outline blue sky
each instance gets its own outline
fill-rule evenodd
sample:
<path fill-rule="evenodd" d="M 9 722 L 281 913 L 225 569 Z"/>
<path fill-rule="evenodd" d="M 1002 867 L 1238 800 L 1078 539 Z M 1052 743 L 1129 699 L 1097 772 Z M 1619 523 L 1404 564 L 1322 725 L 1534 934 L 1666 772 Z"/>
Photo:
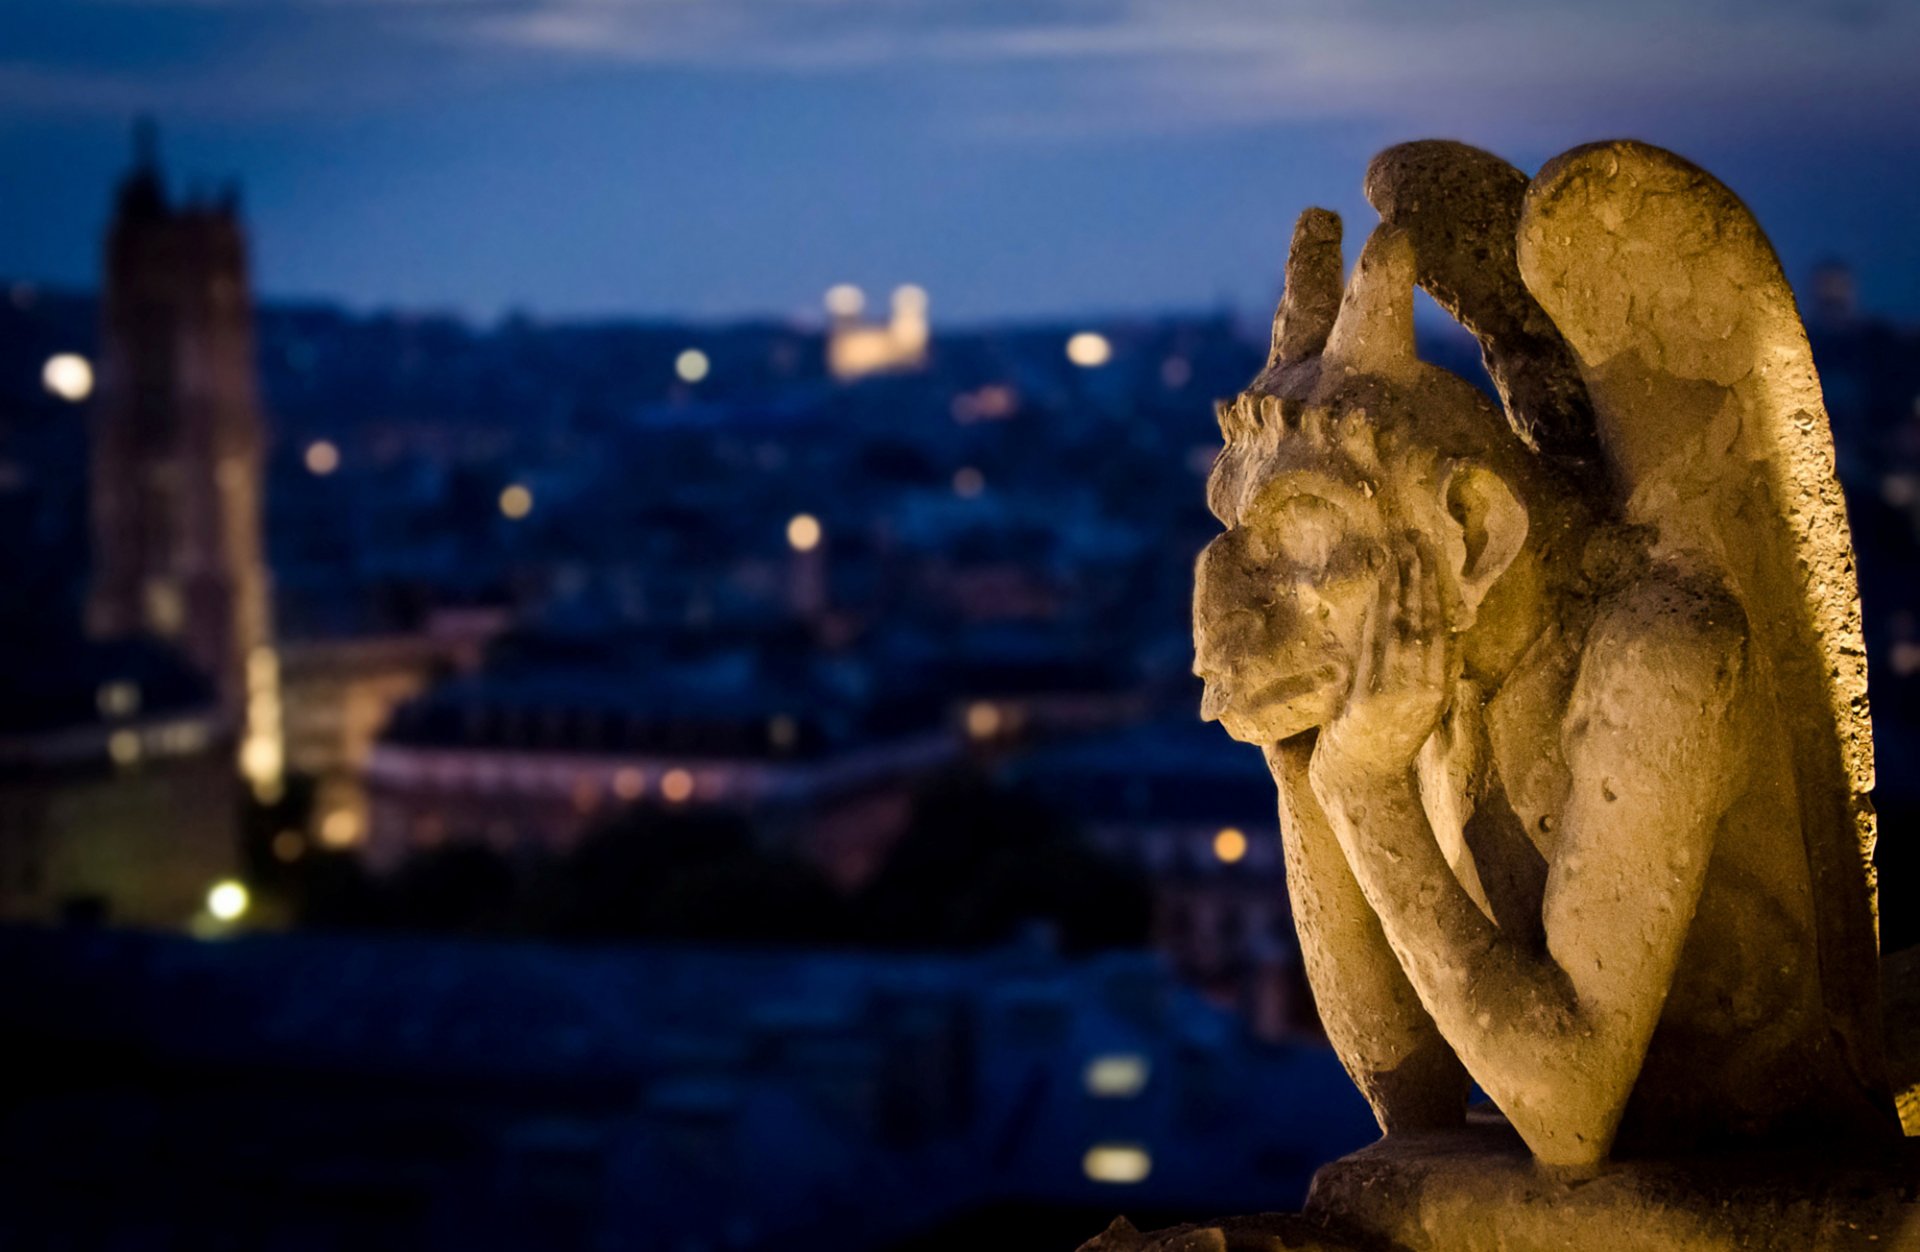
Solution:
<path fill-rule="evenodd" d="M 1752 204 L 1796 279 L 1827 254 L 1855 263 L 1869 308 L 1920 320 L 1920 4 L 1705 0 L 1583 2 L 1258 0 L 5 0 L 0 23 L 0 274 L 91 284 L 110 183 L 125 164 L 131 115 L 157 113 L 177 180 L 241 178 L 264 292 L 492 315 L 513 306 L 547 316 L 610 313 L 714 317 L 808 309 L 831 282 L 929 287 L 936 321 L 1269 304 L 1293 216 L 1311 202 L 1341 210 L 1355 235 L 1370 218 L 1357 189 L 1369 154 L 1400 139 L 1443 134 L 1488 146 L 1529 168 L 1573 143 L 1627 133 L 1674 148 L 1718 173 Z"/>

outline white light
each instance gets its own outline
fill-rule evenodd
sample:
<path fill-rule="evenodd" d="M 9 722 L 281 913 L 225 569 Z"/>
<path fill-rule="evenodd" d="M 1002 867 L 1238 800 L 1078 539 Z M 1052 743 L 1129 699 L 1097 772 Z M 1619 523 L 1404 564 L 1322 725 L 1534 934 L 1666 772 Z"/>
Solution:
<path fill-rule="evenodd" d="M 1089 1095 L 1101 1098 L 1129 1099 L 1135 1097 L 1144 1089 L 1151 1071 L 1147 1058 L 1137 1054 L 1108 1054 L 1093 1057 L 1088 1063 L 1083 1074 L 1085 1088 Z"/>
<path fill-rule="evenodd" d="M 94 374 L 88 359 L 77 354 L 63 353 L 50 357 L 44 364 L 42 375 L 43 385 L 48 392 L 63 400 L 74 403 L 84 401 L 91 394 L 94 384 Z"/>
<path fill-rule="evenodd" d="M 696 348 L 689 348 L 680 353 L 675 360 L 675 372 L 682 381 L 691 384 L 700 382 L 710 374 L 711 364 L 707 354 Z"/>
<path fill-rule="evenodd" d="M 216 919 L 223 922 L 232 922 L 244 915 L 250 905 L 250 897 L 246 887 L 237 881 L 229 879 L 215 884 L 208 893 L 206 901 L 207 910 Z"/>
<path fill-rule="evenodd" d="M 331 474 L 338 468 L 340 461 L 340 454 L 336 445 L 326 440 L 317 440 L 307 447 L 304 458 L 307 469 L 316 476 L 325 476 Z"/>
<path fill-rule="evenodd" d="M 1066 355 L 1072 363 L 1083 368 L 1095 368 L 1106 364 L 1112 357 L 1111 343 L 1102 335 L 1091 331 L 1074 334 L 1066 343 Z"/>
<path fill-rule="evenodd" d="M 1151 1172 L 1151 1157 L 1144 1148 L 1129 1144 L 1099 1144 L 1089 1149 L 1083 1159 L 1083 1170 L 1087 1178 L 1096 1182 L 1115 1184 L 1134 1184 L 1145 1180 Z"/>
<path fill-rule="evenodd" d="M 918 319 L 924 319 L 927 313 L 929 302 L 928 292 L 918 284 L 906 284 L 896 288 L 892 296 L 892 304 L 895 315 Z"/>
<path fill-rule="evenodd" d="M 824 304 L 829 314 L 837 318 L 850 318 L 857 317 L 865 307 L 864 293 L 855 285 L 842 283 L 832 287 L 825 293 Z"/>
<path fill-rule="evenodd" d="M 823 529 L 817 518 L 810 514 L 800 513 L 791 518 L 786 529 L 787 541 L 793 550 L 804 553 L 815 549 L 819 544 L 823 536 Z"/>

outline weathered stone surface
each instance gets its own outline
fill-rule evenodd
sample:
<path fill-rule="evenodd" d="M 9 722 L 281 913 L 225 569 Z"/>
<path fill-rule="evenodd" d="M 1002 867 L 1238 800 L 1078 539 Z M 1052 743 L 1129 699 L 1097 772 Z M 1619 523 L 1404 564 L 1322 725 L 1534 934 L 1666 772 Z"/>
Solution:
<path fill-rule="evenodd" d="M 1803 1154 L 1739 1152 L 1660 1160 L 1614 1162 L 1597 1176 L 1577 1181 L 1558 1178 L 1534 1164 L 1523 1144 L 1505 1127 L 1475 1126 L 1456 1131 L 1391 1138 L 1320 1170 L 1307 1205 L 1308 1215 L 1350 1223 L 1357 1231 L 1405 1252 L 1558 1252 L 1588 1248 L 1617 1252 L 1905 1252 L 1920 1247 L 1920 1144 L 1873 1156 L 1811 1158 Z"/>
<path fill-rule="evenodd" d="M 1337 219 L 1317 209 L 1302 217 L 1268 366 L 1220 415 L 1225 442 L 1207 491 L 1225 530 L 1199 558 L 1195 591 L 1196 670 L 1207 682 L 1203 713 L 1265 753 L 1278 785 L 1292 909 L 1328 1035 L 1389 1136 L 1461 1125 L 1469 1078 L 1490 1095 L 1538 1161 L 1598 1174 L 1613 1151 L 1683 1153 L 1703 1144 L 1894 1144 L 1899 1136 L 1881 1048 L 1871 874 L 1870 749 L 1856 589 L 1825 415 L 1794 301 L 1760 229 L 1726 188 L 1674 156 L 1635 142 L 1594 145 L 1559 157 L 1531 181 L 1493 157 L 1454 143 L 1393 148 L 1368 171 L 1368 194 L 1382 214 L 1335 306 Z M 1507 412 L 1413 352 L 1412 291 L 1421 284 L 1480 336 Z"/>

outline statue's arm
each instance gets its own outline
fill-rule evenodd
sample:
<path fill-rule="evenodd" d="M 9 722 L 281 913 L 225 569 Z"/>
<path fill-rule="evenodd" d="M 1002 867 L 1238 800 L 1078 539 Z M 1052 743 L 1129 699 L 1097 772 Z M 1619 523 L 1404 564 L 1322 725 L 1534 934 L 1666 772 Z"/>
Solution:
<path fill-rule="evenodd" d="M 1379 920 L 1361 892 L 1338 840 L 1308 783 L 1312 738 L 1303 736 L 1268 749 L 1267 758 L 1279 792 L 1287 888 L 1302 957 L 1323 1028 L 1347 1072 L 1369 1102 L 1383 1133 L 1458 1125 L 1464 1118 L 1468 1075 L 1420 1001 L 1389 946 Z"/>
<path fill-rule="evenodd" d="M 1544 903 L 1545 953 L 1504 936 L 1461 888 L 1436 843 L 1411 765 L 1384 770 L 1354 752 L 1315 753 L 1311 780 L 1361 888 L 1418 997 L 1467 1067 L 1543 1162 L 1587 1166 L 1605 1157 L 1663 1006 L 1698 899 L 1715 832 L 1744 767 L 1733 721 L 1744 655 L 1744 619 L 1732 603 L 1661 582 L 1629 592 L 1592 630 L 1562 741 L 1573 781 L 1550 862 Z"/>

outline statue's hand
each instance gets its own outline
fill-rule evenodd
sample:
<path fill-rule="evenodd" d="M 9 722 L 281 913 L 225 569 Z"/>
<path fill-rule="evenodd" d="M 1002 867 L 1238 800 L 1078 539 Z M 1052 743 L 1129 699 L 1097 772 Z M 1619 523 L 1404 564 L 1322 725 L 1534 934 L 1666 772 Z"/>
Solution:
<path fill-rule="evenodd" d="M 1452 692 L 1457 649 L 1443 604 L 1439 556 L 1425 537 L 1410 533 L 1394 544 L 1375 604 L 1368 613 L 1351 688 L 1343 709 L 1323 731 L 1316 746 L 1313 770 L 1317 781 L 1348 788 L 1406 771 L 1439 723 Z"/>

